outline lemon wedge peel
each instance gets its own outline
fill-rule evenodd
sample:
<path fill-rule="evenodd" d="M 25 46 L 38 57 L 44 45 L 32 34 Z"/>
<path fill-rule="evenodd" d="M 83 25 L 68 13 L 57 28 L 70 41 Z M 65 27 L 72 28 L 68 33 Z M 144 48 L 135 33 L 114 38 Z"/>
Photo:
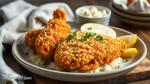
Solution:
<path fill-rule="evenodd" d="M 120 56 L 124 58 L 129 58 L 137 56 L 139 52 L 138 52 L 137 48 L 127 48 L 123 54 Z"/>
<path fill-rule="evenodd" d="M 136 44 L 138 37 L 136 34 L 131 34 L 133 35 L 126 35 L 117 37 L 117 38 L 122 40 L 125 41 L 126 45 L 127 43 L 127 48 L 131 48 L 132 47 Z"/>
<path fill-rule="evenodd" d="M 127 50 L 126 48 L 124 52 L 121 56 L 121 57 L 126 58 L 131 58 L 137 56 L 139 52 L 138 52 L 137 48 L 133 48 L 134 45 L 136 44 L 138 37 L 136 34 L 131 34 L 133 35 L 126 35 L 117 37 L 117 38 L 122 40 L 125 41 L 126 45 L 127 43 Z"/>

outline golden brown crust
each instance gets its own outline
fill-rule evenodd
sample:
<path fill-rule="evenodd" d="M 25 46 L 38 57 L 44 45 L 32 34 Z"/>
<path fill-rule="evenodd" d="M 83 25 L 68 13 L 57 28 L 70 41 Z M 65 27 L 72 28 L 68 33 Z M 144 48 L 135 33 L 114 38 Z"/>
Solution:
<path fill-rule="evenodd" d="M 54 53 L 55 48 L 56 48 L 59 43 L 66 39 L 70 32 L 70 26 L 66 23 L 61 20 L 57 19 L 53 19 L 49 21 L 47 26 L 45 26 L 45 27 L 40 33 L 36 39 L 35 44 L 37 54 L 41 56 L 41 57 L 45 59 L 51 58 L 54 56 L 52 56 Z"/>
<path fill-rule="evenodd" d="M 57 9 L 56 9 L 53 14 L 54 18 L 55 19 L 59 19 L 66 22 L 67 18 L 67 16 L 63 9 L 59 9 L 61 8 Z"/>
<path fill-rule="evenodd" d="M 34 50 L 35 48 L 34 43 L 35 45 L 35 40 L 40 32 L 42 30 L 37 30 L 33 29 L 29 31 L 25 36 L 25 42 L 27 45 L 28 46 L 32 49 Z"/>
<path fill-rule="evenodd" d="M 126 47 L 126 43 L 118 39 L 114 39 L 110 37 L 106 36 L 102 36 L 104 37 L 104 40 L 98 40 L 100 41 L 95 40 L 95 37 L 99 35 L 96 35 L 92 37 L 91 37 L 86 41 L 88 42 L 83 42 L 80 40 L 81 38 L 85 33 L 83 32 L 77 32 L 77 37 L 69 42 L 65 41 L 58 45 L 57 50 L 56 48 L 54 60 L 56 64 L 57 65 L 66 70 L 74 70 L 83 71 L 94 70 L 98 67 L 104 64 L 109 63 L 117 57 L 121 55 L 124 51 Z"/>
<path fill-rule="evenodd" d="M 46 59 L 46 60 L 50 58 L 53 58 L 54 51 L 58 44 L 67 38 L 67 37 L 70 33 L 70 26 L 65 22 L 66 20 L 66 15 L 64 11 L 60 9 L 57 9 L 58 10 L 54 11 L 54 14 L 53 15 L 54 19 L 49 20 L 48 24 L 42 29 L 41 28 L 40 32 L 37 30 L 33 30 L 27 33 L 25 37 L 26 44 L 31 48 L 36 51 L 37 54 L 44 59 Z"/>

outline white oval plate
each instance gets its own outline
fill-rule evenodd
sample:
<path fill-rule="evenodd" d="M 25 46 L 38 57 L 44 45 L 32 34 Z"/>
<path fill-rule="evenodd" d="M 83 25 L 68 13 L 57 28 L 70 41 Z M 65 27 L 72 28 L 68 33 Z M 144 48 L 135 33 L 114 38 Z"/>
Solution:
<path fill-rule="evenodd" d="M 58 80 L 67 81 L 82 82 L 95 81 L 107 79 L 113 78 L 119 76 L 128 72 L 138 65 L 139 63 L 143 61 L 146 56 L 147 52 L 147 49 L 145 44 L 139 37 L 137 43 L 136 42 L 135 46 L 140 52 L 139 56 L 136 56 L 136 58 L 134 58 L 132 62 L 128 63 L 130 64 L 122 68 L 112 71 L 107 72 L 93 73 L 77 73 L 60 71 L 52 70 L 46 68 L 33 64 L 28 61 L 27 61 L 25 52 L 24 51 L 26 50 L 27 46 L 25 46 L 24 41 L 24 36 L 23 36 L 19 38 L 14 42 L 12 49 L 12 52 L 15 59 L 24 67 L 30 71 L 44 77 L 50 78 Z M 112 27 L 116 32 L 118 36 L 123 35 L 125 35 L 132 34 L 132 33 L 122 29 L 114 27 Z"/>

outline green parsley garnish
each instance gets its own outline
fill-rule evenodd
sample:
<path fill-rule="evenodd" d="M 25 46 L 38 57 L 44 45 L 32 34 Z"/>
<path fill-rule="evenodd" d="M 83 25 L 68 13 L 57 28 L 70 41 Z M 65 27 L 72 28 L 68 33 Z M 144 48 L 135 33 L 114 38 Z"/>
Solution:
<path fill-rule="evenodd" d="M 86 36 L 82 36 L 81 41 L 85 42 L 86 40 L 87 42 L 87 37 Z"/>
<path fill-rule="evenodd" d="M 129 58 L 124 58 L 124 62 L 128 62 L 129 60 Z"/>
<path fill-rule="evenodd" d="M 97 35 L 95 39 L 98 40 L 104 40 L 104 37 L 99 35 L 98 37 Z"/>
<path fill-rule="evenodd" d="M 85 41 L 83 42 L 87 41 L 88 38 L 97 34 L 93 32 L 87 32 L 83 37 L 82 35 L 81 41 Z"/>
<path fill-rule="evenodd" d="M 90 27 L 89 26 L 88 30 L 92 30 L 94 28 Z"/>
<path fill-rule="evenodd" d="M 72 34 L 68 36 L 67 41 L 70 41 L 77 36 L 76 32 L 73 32 Z"/>
<path fill-rule="evenodd" d="M 103 72 L 106 70 L 103 68 L 101 68 L 100 71 Z"/>
<path fill-rule="evenodd" d="M 92 32 L 87 32 L 86 35 L 88 38 L 92 36 L 96 35 L 96 33 Z"/>
<path fill-rule="evenodd" d="M 118 66 L 114 67 L 118 69 L 122 67 L 119 65 Z"/>

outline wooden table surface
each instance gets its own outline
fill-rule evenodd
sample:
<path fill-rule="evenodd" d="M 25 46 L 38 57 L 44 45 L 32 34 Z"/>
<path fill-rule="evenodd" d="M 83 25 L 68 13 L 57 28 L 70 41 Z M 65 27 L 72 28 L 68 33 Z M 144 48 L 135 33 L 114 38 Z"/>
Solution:
<path fill-rule="evenodd" d="M 26 76 L 32 77 L 32 81 L 26 81 L 25 80 L 26 84 L 35 84 L 33 83 L 40 84 L 58 84 L 62 83 L 64 84 L 69 82 L 62 82 L 54 80 L 44 78 L 36 75 L 32 73 L 25 69 L 16 62 L 12 55 L 11 50 L 11 46 L 6 44 L 5 43 L 6 50 L 4 52 L 4 57 L 5 59 L 7 64 L 17 72 Z M 111 22 L 110 20 L 110 25 L 115 26 L 126 29 L 127 30 L 137 34 L 139 37 L 143 39 L 146 44 L 148 48 L 148 51 L 147 58 L 144 62 L 140 65 L 138 65 L 143 67 L 137 68 L 140 69 L 144 68 L 147 72 L 146 74 L 150 74 L 150 61 L 149 63 L 150 55 L 150 26 L 149 28 L 139 27 L 134 27 L 124 23 L 120 22 L 117 17 L 114 16 L 114 13 L 112 13 Z M 116 84 L 125 83 L 136 84 L 134 83 L 141 84 L 150 84 L 150 75 L 148 75 L 144 76 L 143 73 L 137 75 L 140 77 L 137 81 L 136 78 L 136 73 L 131 80 L 128 80 L 126 81 L 130 75 L 126 75 L 126 77 L 120 77 L 122 76 L 112 79 L 103 81 L 95 82 L 93 83 L 96 84 L 101 84 L 99 83 L 106 84 Z M 104 6 L 109 7 L 109 1 L 111 0 L 57 0 L 57 2 L 64 2 L 68 4 L 74 12 L 78 7 L 86 5 L 100 5 Z M 38 6 L 42 4 L 47 3 L 56 2 L 56 0 L 26 0 L 26 1 Z M 141 65 L 146 63 L 148 65 L 144 67 L 142 66 L 144 65 Z M 124 81 L 119 81 L 119 80 L 123 80 Z M 69 84 L 71 84 L 70 82 Z"/>

